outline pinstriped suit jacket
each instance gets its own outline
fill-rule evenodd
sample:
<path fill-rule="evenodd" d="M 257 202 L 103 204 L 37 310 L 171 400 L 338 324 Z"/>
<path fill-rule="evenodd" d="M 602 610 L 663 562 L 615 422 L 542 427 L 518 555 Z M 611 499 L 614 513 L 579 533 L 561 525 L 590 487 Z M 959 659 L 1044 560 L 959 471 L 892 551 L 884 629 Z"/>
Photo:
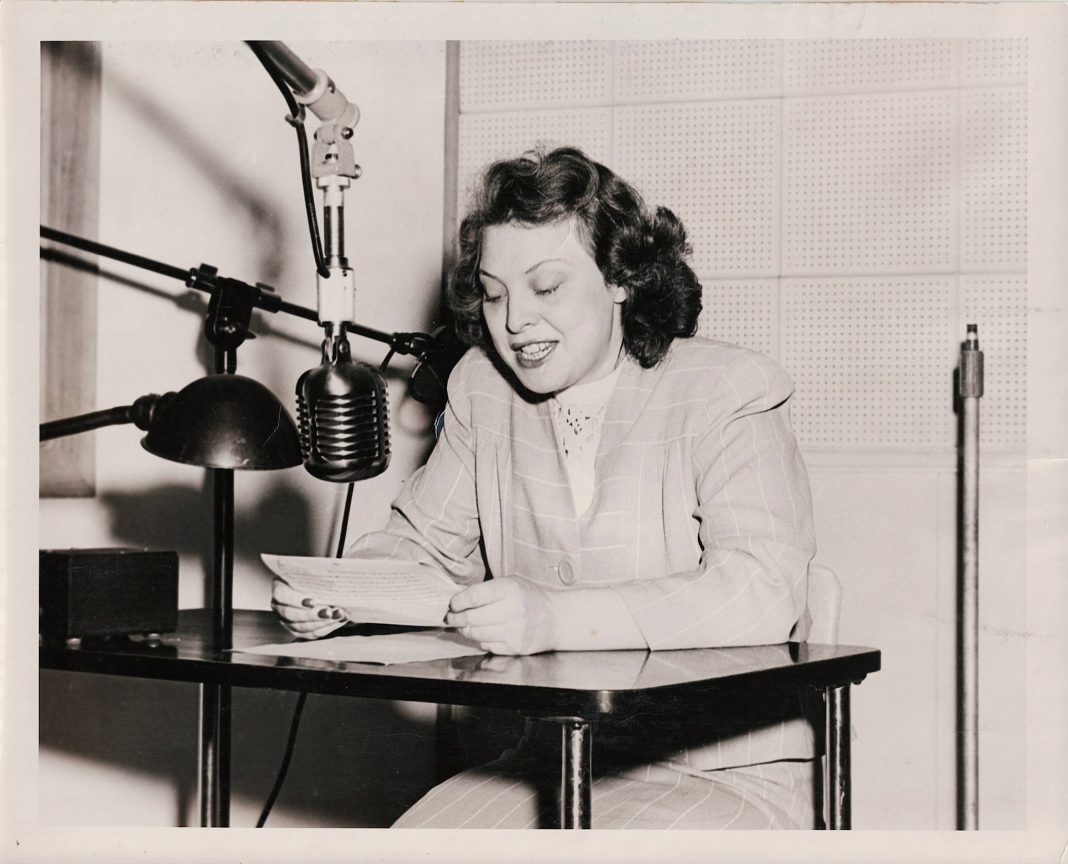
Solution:
<path fill-rule="evenodd" d="M 490 574 L 522 577 L 550 588 L 607 586 L 620 593 L 651 649 L 779 643 L 807 636 L 806 575 L 815 547 L 807 476 L 789 424 L 787 402 L 793 387 L 784 370 L 762 355 L 722 343 L 694 338 L 676 340 L 661 363 L 647 370 L 628 358 L 609 402 L 595 465 L 595 494 L 588 511 L 576 515 L 563 458 L 557 451 L 547 400 L 520 392 L 481 349 L 471 349 L 452 372 L 443 432 L 431 456 L 403 487 L 385 529 L 359 538 L 347 554 L 406 558 L 444 569 L 460 584 L 473 584 Z M 699 770 L 813 756 L 812 734 L 794 702 L 741 707 L 728 723 L 700 718 L 673 733 L 657 755 Z"/>

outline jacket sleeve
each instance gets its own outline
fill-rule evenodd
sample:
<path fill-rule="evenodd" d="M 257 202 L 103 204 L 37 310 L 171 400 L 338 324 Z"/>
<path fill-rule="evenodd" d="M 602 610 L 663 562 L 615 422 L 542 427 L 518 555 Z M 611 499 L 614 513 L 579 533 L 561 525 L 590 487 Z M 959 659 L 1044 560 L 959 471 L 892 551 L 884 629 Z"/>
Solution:
<path fill-rule="evenodd" d="M 807 567 L 815 551 L 810 492 L 807 477 L 789 421 L 787 403 L 793 388 L 785 372 L 770 360 L 748 352 L 725 369 L 706 402 L 707 428 L 695 439 L 692 454 L 697 496 L 698 536 L 702 553 L 696 570 L 616 585 L 651 649 L 771 644 L 788 641 L 796 624 L 803 639 L 809 623 L 806 607 Z"/>
<path fill-rule="evenodd" d="M 480 546 L 480 529 L 475 492 L 475 452 L 471 418 L 470 381 L 472 364 L 470 355 L 453 370 L 449 380 L 449 397 L 445 412 L 443 430 L 427 462 L 408 479 L 392 505 L 390 517 L 384 528 L 367 534 L 352 542 L 345 551 L 346 557 L 381 558 L 415 561 L 448 573 L 458 584 L 467 585 L 482 581 L 485 575 Z"/>

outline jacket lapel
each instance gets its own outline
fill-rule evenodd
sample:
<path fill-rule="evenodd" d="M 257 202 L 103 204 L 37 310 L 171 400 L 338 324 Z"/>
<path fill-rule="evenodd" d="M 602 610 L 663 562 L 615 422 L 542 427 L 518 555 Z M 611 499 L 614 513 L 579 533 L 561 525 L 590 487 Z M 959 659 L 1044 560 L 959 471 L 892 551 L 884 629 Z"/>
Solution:
<path fill-rule="evenodd" d="M 553 526 L 559 526 L 560 518 L 574 517 L 574 508 L 565 466 L 557 448 L 547 399 L 528 401 L 517 393 L 512 397 L 511 416 L 512 459 L 515 481 L 513 488 L 514 515 L 518 538 L 528 542 L 535 540 L 547 546 L 559 546 L 562 538 L 554 536 Z M 559 517 L 539 520 L 534 518 L 537 514 Z"/>
<path fill-rule="evenodd" d="M 608 403 L 598 451 L 597 461 L 598 465 L 627 435 L 642 412 L 651 397 L 658 379 L 663 373 L 663 365 L 646 370 L 628 354 L 623 361 L 624 366 Z"/>

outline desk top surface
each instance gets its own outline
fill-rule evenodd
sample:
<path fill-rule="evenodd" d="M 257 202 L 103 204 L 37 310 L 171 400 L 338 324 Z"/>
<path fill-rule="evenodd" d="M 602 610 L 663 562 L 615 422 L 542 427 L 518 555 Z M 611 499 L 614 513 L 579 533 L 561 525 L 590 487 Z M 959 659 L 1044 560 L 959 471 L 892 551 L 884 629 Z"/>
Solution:
<path fill-rule="evenodd" d="M 155 644 L 134 639 L 86 640 L 78 646 L 46 641 L 40 647 L 40 668 L 194 682 L 306 691 L 326 694 L 512 708 L 534 713 L 591 717 L 649 707 L 651 701 L 668 709 L 725 695 L 807 685 L 821 687 L 857 683 L 880 668 L 880 651 L 870 648 L 797 643 L 763 646 L 656 651 L 557 652 L 521 657 L 487 655 L 383 666 L 241 653 L 239 647 L 281 642 L 291 639 L 270 611 L 235 610 L 233 652 L 214 651 L 208 610 L 185 610 L 179 613 L 179 629 Z"/>

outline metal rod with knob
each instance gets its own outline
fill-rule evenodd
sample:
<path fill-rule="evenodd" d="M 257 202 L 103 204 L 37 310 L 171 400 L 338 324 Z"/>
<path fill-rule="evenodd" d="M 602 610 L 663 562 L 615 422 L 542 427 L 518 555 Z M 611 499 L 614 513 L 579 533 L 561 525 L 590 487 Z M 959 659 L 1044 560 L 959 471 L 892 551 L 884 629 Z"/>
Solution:
<path fill-rule="evenodd" d="M 965 341 L 960 349 L 959 392 L 961 411 L 960 506 L 960 601 L 959 710 L 960 726 L 958 734 L 958 827 L 967 830 L 978 830 L 978 610 L 979 401 L 983 394 L 983 355 L 979 348 L 976 324 L 968 324 Z"/>

